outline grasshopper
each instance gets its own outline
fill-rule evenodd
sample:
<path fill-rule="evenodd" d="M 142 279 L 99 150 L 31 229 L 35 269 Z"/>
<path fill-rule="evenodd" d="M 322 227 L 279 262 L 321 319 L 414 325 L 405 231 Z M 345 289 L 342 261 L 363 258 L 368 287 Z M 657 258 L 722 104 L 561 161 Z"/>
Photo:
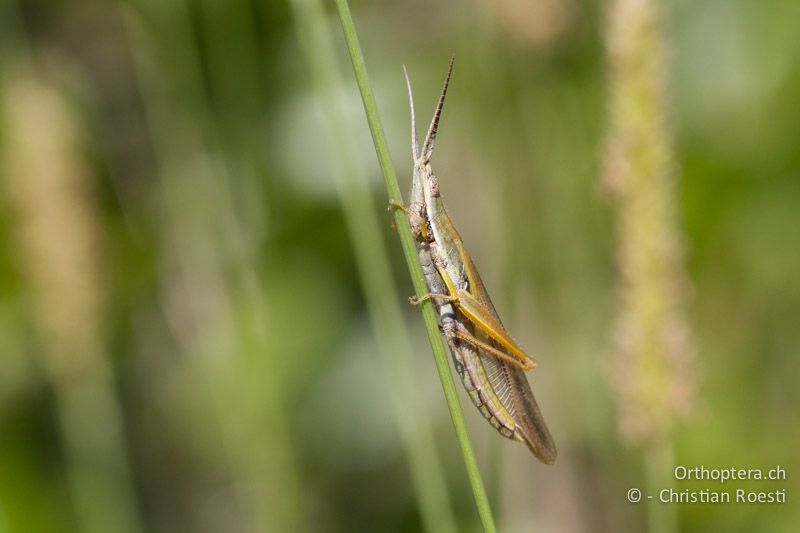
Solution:
<path fill-rule="evenodd" d="M 478 350 L 474 344 L 459 338 L 459 335 L 476 340 L 474 336 L 474 327 L 455 310 L 453 304 L 442 299 L 433 298 L 432 301 L 440 318 L 441 326 L 454 360 L 454 365 L 471 400 L 490 424 L 508 438 L 514 438 L 516 422 L 495 393 L 494 388 L 481 361 Z M 430 248 L 432 235 L 426 216 L 425 202 L 422 178 L 419 168 L 415 166 L 413 174 L 409 206 L 391 203 L 392 206 L 400 208 L 408 213 L 410 226 L 417 243 L 418 254 L 429 293 L 445 293 L 447 287 L 435 265 Z M 406 72 L 406 81 L 411 109 L 412 143 L 412 154 L 415 160 L 419 158 L 419 147 L 417 138 L 412 91 Z"/>
<path fill-rule="evenodd" d="M 444 207 L 438 187 L 438 180 L 431 170 L 430 160 L 441 114 L 453 67 L 451 60 L 446 79 L 421 151 L 417 140 L 412 90 L 406 73 L 411 112 L 413 172 L 410 206 L 393 205 L 406 211 L 415 237 L 429 293 L 421 298 L 412 298 L 412 304 L 431 299 L 439 314 L 441 325 L 463 383 L 473 402 L 494 427 L 505 437 L 525 442 L 537 458 L 549 465 L 556 460 L 557 451 L 523 372 L 536 366 L 534 362 L 505 330 L 474 264 Z"/>

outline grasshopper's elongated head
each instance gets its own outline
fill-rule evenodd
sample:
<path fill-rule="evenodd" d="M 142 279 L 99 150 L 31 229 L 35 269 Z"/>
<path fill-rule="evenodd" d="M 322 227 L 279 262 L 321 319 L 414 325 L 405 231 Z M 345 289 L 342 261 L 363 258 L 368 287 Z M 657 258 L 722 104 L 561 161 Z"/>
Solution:
<path fill-rule="evenodd" d="M 432 234 L 433 241 L 439 250 L 438 255 L 448 272 L 448 277 L 453 281 L 455 285 L 461 287 L 464 278 L 464 274 L 457 244 L 461 239 L 447 214 L 440 194 L 438 179 L 431 167 L 430 162 L 442 112 L 452 74 L 454 59 L 454 55 L 450 62 L 445 80 L 425 139 L 416 165 L 421 179 L 428 224 Z"/>
<path fill-rule="evenodd" d="M 417 135 L 413 95 L 407 71 L 404 65 L 404 74 L 408 92 L 411 116 L 412 142 L 412 155 L 414 163 L 409 210 L 418 215 L 410 221 L 412 231 L 417 239 L 421 242 L 429 239 L 430 229 L 427 222 L 429 213 L 427 198 L 428 188 L 438 192 L 438 181 L 431 171 L 430 162 L 443 106 L 452 72 L 454 61 L 454 55 L 450 62 L 444 86 L 439 98 L 432 121 L 427 132 L 421 153 Z"/>
<path fill-rule="evenodd" d="M 439 193 L 438 179 L 431 169 L 430 162 L 438 129 L 440 119 L 451 77 L 455 57 L 453 56 L 450 62 L 444 84 L 437 103 L 432 120 L 423 143 L 421 156 L 418 158 L 417 163 L 423 183 L 424 198 L 426 205 L 429 217 L 433 219 L 437 217 L 443 210 Z"/>

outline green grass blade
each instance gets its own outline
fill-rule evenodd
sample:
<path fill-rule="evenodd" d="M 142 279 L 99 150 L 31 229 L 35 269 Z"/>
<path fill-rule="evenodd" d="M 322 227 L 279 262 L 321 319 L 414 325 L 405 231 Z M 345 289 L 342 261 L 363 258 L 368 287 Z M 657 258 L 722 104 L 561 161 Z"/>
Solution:
<path fill-rule="evenodd" d="M 484 531 L 489 532 L 496 531 L 494 520 L 458 399 L 455 384 L 449 369 L 446 352 L 438 329 L 433 306 L 429 301 L 422 305 L 422 313 L 446 400 L 461 449 L 471 487 Z M 336 2 L 346 41 L 381 169 L 390 198 L 398 203 L 403 201 L 389 154 L 388 148 L 378 114 L 377 107 L 368 79 L 365 63 L 347 1 L 337 0 Z M 394 217 L 416 294 L 421 296 L 428 292 L 411 231 L 404 214 L 396 210 Z"/>
<path fill-rule="evenodd" d="M 342 76 L 337 67 L 333 38 L 322 0 L 293 0 L 291 4 L 295 13 L 295 22 L 312 79 L 312 86 L 322 111 L 331 148 L 331 169 L 336 181 L 366 301 L 385 373 L 402 443 L 404 447 L 424 527 L 429 532 L 455 533 L 457 529 L 442 465 L 437 455 L 435 441 L 429 418 L 418 392 L 410 357 L 412 348 L 404 322 L 399 296 L 395 286 L 385 243 L 379 228 L 387 221 L 378 216 L 372 203 L 363 170 L 355 158 L 356 151 L 348 123 L 342 111 L 344 107 L 338 87 L 342 85 Z"/>

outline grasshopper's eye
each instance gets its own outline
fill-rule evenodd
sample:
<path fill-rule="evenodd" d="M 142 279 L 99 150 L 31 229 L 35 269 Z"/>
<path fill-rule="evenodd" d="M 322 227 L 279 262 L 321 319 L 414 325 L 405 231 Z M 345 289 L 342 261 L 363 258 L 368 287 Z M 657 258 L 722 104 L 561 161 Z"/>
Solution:
<path fill-rule="evenodd" d="M 438 196 L 439 196 L 439 191 L 438 178 L 434 175 L 432 173 L 429 179 L 429 186 L 431 191 L 433 195 Z"/>

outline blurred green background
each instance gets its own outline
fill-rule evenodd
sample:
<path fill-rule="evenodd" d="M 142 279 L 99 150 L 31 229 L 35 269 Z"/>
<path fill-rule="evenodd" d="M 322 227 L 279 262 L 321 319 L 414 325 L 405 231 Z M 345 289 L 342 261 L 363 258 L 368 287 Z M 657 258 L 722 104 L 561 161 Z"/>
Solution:
<path fill-rule="evenodd" d="M 101 531 L 420 531 L 424 526 L 392 404 L 394 373 L 382 358 L 353 251 L 360 219 L 347 220 L 336 179 L 337 155 L 308 66 L 316 51 L 302 46 L 304 12 L 282 2 L 190 0 L 72 1 L 4 0 L 0 14 L 0 458 L 0 532 Z M 608 115 L 605 3 L 574 0 L 477 0 L 470 2 L 353 2 L 353 11 L 402 189 L 409 185 L 409 124 L 402 65 L 409 66 L 420 122 L 430 117 L 451 52 L 458 56 L 434 163 L 450 210 L 510 331 L 535 354 L 539 365 L 530 380 L 561 453 L 555 467 L 542 466 L 524 446 L 501 439 L 458 390 L 501 531 L 644 531 L 648 504 L 629 505 L 625 492 L 646 485 L 642 454 L 620 438 L 610 371 L 617 281 L 614 212 L 599 180 Z M 691 416 L 673 432 L 675 465 L 750 468 L 783 466 L 787 481 L 731 484 L 722 488 L 787 489 L 787 504 L 674 505 L 679 531 L 797 531 L 800 460 L 800 80 L 800 7 L 795 0 L 664 1 L 669 57 L 669 99 L 678 181 L 676 206 L 690 288 L 686 317 L 692 329 L 699 391 Z M 412 388 L 423 433 L 430 423 L 457 531 L 477 531 L 477 516 L 419 312 L 404 303 L 412 291 L 398 241 L 384 208 L 387 200 L 333 5 L 325 3 L 333 53 L 340 136 L 349 140 L 351 168 L 364 175 L 379 234 L 386 243 L 402 316 L 404 359 L 415 370 Z M 720 488 L 719 484 L 669 481 L 677 489 Z"/>

